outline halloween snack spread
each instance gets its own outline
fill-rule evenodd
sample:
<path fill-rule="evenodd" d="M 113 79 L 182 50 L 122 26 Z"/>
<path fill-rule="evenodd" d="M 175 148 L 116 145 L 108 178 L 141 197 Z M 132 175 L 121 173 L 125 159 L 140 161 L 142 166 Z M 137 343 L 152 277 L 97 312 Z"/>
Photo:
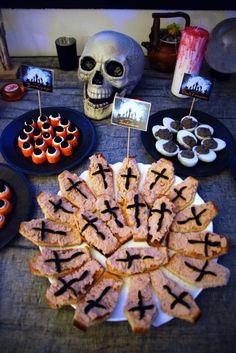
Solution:
<path fill-rule="evenodd" d="M 22 235 L 40 247 L 40 251 L 29 262 L 30 271 L 35 275 L 50 278 L 50 285 L 46 292 L 46 301 L 51 308 L 59 308 L 66 305 L 73 305 L 75 309 L 73 324 L 83 330 L 110 318 L 127 318 L 133 332 L 144 333 L 153 325 L 157 325 L 159 318 L 166 314 L 193 323 L 200 315 L 200 310 L 194 299 L 198 288 L 207 288 L 226 285 L 228 281 L 230 272 L 226 267 L 218 264 L 212 259 L 227 253 L 229 249 L 228 240 L 225 236 L 213 232 L 211 222 L 217 214 L 217 209 L 212 200 L 204 203 L 197 193 L 198 181 L 190 176 L 183 181 L 175 175 L 172 162 L 162 159 L 150 166 L 136 163 L 135 157 L 125 158 L 123 162 L 110 167 L 103 154 L 99 153 L 90 157 L 90 167 L 80 177 L 65 170 L 58 177 L 60 189 L 60 196 L 47 192 L 42 192 L 36 197 L 45 218 L 22 222 L 19 230 Z M 184 121 L 185 130 L 193 125 L 188 116 Z"/>
<path fill-rule="evenodd" d="M 75 149 L 78 145 L 78 142 L 80 138 L 80 133 L 78 127 L 65 118 L 62 118 L 58 112 L 52 112 L 48 118 L 46 115 L 39 116 L 36 121 L 29 119 L 25 121 L 23 129 L 18 136 L 18 145 L 24 157 L 28 158 L 32 158 L 32 162 L 35 164 L 44 164 L 46 161 L 51 164 L 58 163 L 62 158 L 66 158 L 72 155 Z M 39 151 L 40 150 L 45 151 L 45 154 Z"/>

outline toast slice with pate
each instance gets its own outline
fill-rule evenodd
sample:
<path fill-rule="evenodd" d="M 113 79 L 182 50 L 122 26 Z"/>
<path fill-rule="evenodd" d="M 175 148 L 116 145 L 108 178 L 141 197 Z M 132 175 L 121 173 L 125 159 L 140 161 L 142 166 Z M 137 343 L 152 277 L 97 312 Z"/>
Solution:
<path fill-rule="evenodd" d="M 132 192 L 137 193 L 139 188 L 140 177 L 140 173 L 135 157 L 128 157 L 123 160 L 121 167 L 118 173 L 117 179 L 118 201 L 120 204 L 124 204 L 126 200 L 128 192 Z"/>
<path fill-rule="evenodd" d="M 151 215 L 148 220 L 148 226 L 149 232 L 148 241 L 150 245 L 154 246 L 158 246 L 162 245 L 166 246 L 166 239 L 170 229 L 172 223 L 175 216 L 175 209 L 174 204 L 170 201 L 168 197 L 162 196 L 155 201 L 151 210 Z"/>
<path fill-rule="evenodd" d="M 120 248 L 112 255 L 107 259 L 106 263 L 108 271 L 120 275 L 124 276 L 151 271 L 160 267 L 168 262 L 168 253 L 167 248 L 163 247 L 158 248 L 148 247 L 130 247 L 126 248 Z"/>
<path fill-rule="evenodd" d="M 229 279 L 230 273 L 229 269 L 211 260 L 205 260 L 192 258 L 184 256 L 179 254 L 175 254 L 165 266 L 166 269 L 184 281 L 194 286 L 202 288 L 208 288 L 227 285 Z"/>
<path fill-rule="evenodd" d="M 56 247 L 56 246 L 60 247 L 69 246 L 80 245 L 81 241 L 81 237 L 78 229 L 72 227 L 68 225 L 58 223 L 50 220 L 44 219 L 34 219 L 30 221 L 21 222 L 19 230 L 20 234 L 38 246 Z"/>
<path fill-rule="evenodd" d="M 166 276 L 162 271 L 158 269 L 150 273 L 151 280 L 154 291 L 157 297 L 162 310 L 167 314 L 174 317 L 178 318 L 183 319 L 192 323 L 200 316 L 200 310 L 191 295 L 183 288 L 179 284 L 175 282 L 171 279 Z"/>
<path fill-rule="evenodd" d="M 154 303 L 152 298 L 152 294 L 150 278 L 149 274 L 140 274 L 129 277 L 129 283 L 128 296 L 126 304 L 125 303 L 124 313 L 131 327 L 133 332 L 139 333 L 143 334 L 147 332 L 155 318 L 157 313 L 157 309 Z"/>
<path fill-rule="evenodd" d="M 174 170 L 173 163 L 166 159 L 162 158 L 154 163 L 152 163 L 147 172 L 141 191 L 143 195 L 145 201 L 149 207 L 152 207 L 156 199 L 161 196 L 167 193 L 171 186 L 174 182 Z"/>
<path fill-rule="evenodd" d="M 216 206 L 213 201 L 207 201 L 209 202 L 198 205 L 192 205 L 185 209 L 179 212 L 174 219 L 171 228 L 172 232 L 179 232 L 183 233 L 192 232 L 198 232 L 204 230 L 218 213 L 218 210 Z"/>
<path fill-rule="evenodd" d="M 127 193 L 126 197 L 126 201 L 123 206 L 123 209 L 126 222 L 132 229 L 133 241 L 146 241 L 148 237 L 148 221 L 149 211 L 147 206 L 142 195 L 143 194 L 132 192 Z"/>
<path fill-rule="evenodd" d="M 108 226 L 94 213 L 83 211 L 78 213 L 78 223 L 81 235 L 86 242 L 91 246 L 92 246 L 99 251 L 105 256 L 108 256 L 114 252 L 120 245 L 119 241 L 113 234 Z"/>
<path fill-rule="evenodd" d="M 72 203 L 72 204 L 80 209 L 84 209 L 92 211 L 96 210 L 95 209 L 95 205 L 96 199 L 90 188 L 88 186 L 86 182 L 81 178 L 75 174 L 65 170 L 60 174 L 58 176 L 59 185 L 62 196 Z"/>
<path fill-rule="evenodd" d="M 88 170 L 89 180 L 89 184 L 95 196 L 97 197 L 105 195 L 111 197 L 109 198 L 114 198 L 114 184 L 113 171 L 112 169 L 106 160 L 102 153 L 97 153 L 89 157 L 90 161 L 89 169 Z"/>
<path fill-rule="evenodd" d="M 92 326 L 100 323 L 106 320 L 112 313 L 118 301 L 123 282 L 121 278 L 105 271 L 104 273 L 96 283 L 92 287 L 86 295 L 80 300 L 76 306 L 76 308 L 73 321 L 74 325 L 81 329 L 81 330 L 85 331 Z"/>
<path fill-rule="evenodd" d="M 187 256 L 192 257 L 203 259 L 207 259 L 219 256 L 225 254 L 229 251 L 229 242 L 227 237 L 218 234 L 213 232 L 209 232 L 205 231 L 205 232 L 176 233 L 170 231 L 168 238 L 168 248 L 175 251 L 175 252 L 180 253 Z"/>
<path fill-rule="evenodd" d="M 113 199 L 108 198 L 104 196 L 102 196 L 97 198 L 96 205 L 96 209 L 98 213 L 101 220 L 106 223 L 112 232 L 116 237 L 119 241 L 122 244 L 129 240 L 132 236 L 132 231 L 131 229 L 126 223 L 125 217 L 124 217 L 122 209 L 118 203 Z"/>
<path fill-rule="evenodd" d="M 190 176 L 191 177 L 188 177 L 182 182 L 178 184 L 173 186 L 169 192 L 167 194 L 170 200 L 174 203 L 175 207 L 175 212 L 177 213 L 190 205 L 194 200 L 197 191 L 198 185 L 198 180 Z"/>
<path fill-rule="evenodd" d="M 29 268 L 32 274 L 39 276 L 55 278 L 64 276 L 69 273 L 79 268 L 86 262 L 91 259 L 90 252 L 88 246 L 84 246 L 84 247 L 69 249 L 58 250 L 45 247 L 41 248 L 41 252 L 39 252 L 28 262 Z"/>
<path fill-rule="evenodd" d="M 76 220 L 76 215 L 75 215 L 78 210 L 78 208 L 72 205 L 69 201 L 62 197 L 52 193 L 48 192 L 41 192 L 37 197 L 37 201 L 46 219 L 61 223 L 71 225 L 69 226 L 77 227 Z"/>
<path fill-rule="evenodd" d="M 84 264 L 83 266 L 69 274 L 63 277 L 57 279 L 53 279 L 51 284 L 46 293 L 46 300 L 48 304 L 51 308 L 59 308 L 67 305 L 76 304 L 85 294 L 91 287 L 94 282 L 98 280 L 105 270 L 103 268 L 98 261 L 92 259 Z"/>

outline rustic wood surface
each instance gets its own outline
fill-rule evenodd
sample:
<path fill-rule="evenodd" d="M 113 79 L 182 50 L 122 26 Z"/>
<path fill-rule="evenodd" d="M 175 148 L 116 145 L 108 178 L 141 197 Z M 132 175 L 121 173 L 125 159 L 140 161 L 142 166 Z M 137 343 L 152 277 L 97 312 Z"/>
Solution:
<path fill-rule="evenodd" d="M 219 214 L 214 221 L 214 231 L 229 236 L 231 245 L 229 254 L 218 261 L 231 269 L 231 279 L 226 287 L 204 290 L 196 300 L 201 309 L 202 317 L 194 324 L 175 319 L 158 328 L 153 328 L 144 336 L 132 334 L 127 322 L 111 323 L 107 322 L 90 329 L 87 333 L 83 333 L 72 325 L 73 309 L 69 307 L 58 310 L 49 309 L 43 297 L 49 281 L 31 275 L 28 269 L 27 262 L 34 254 L 38 248 L 19 235 L 0 251 L 0 353 L 72 353 L 76 352 L 129 353 L 165 352 L 178 353 L 199 352 L 203 353 L 236 352 L 235 336 L 236 330 L 236 280 L 236 258 L 235 254 L 236 244 L 236 218 L 235 214 L 236 204 L 236 184 L 228 168 L 218 175 L 201 179 L 199 194 L 206 200 L 214 200 L 219 208 Z M 42 106 L 64 106 L 83 112 L 82 96 L 83 97 L 82 83 L 78 81 L 76 71 L 64 72 L 58 69 L 58 62 L 55 58 L 14 58 L 12 63 L 22 63 L 51 68 L 55 70 L 54 94 L 42 93 Z M 172 75 L 155 72 L 147 67 L 140 83 L 134 92 L 133 97 L 139 97 L 152 103 L 151 113 L 170 108 L 189 107 L 189 100 L 176 99 L 170 92 Z M 216 81 L 209 102 L 199 101 L 196 109 L 207 112 L 221 120 L 234 136 L 236 135 L 236 75 L 232 75 L 228 81 Z M 110 119 L 94 123 L 97 138 L 93 152 L 102 151 L 110 163 L 121 162 L 126 153 L 126 142 L 127 130 L 110 124 Z M 17 102 L 6 102 L 0 99 L 0 134 L 10 122 L 29 110 L 37 109 L 37 91 L 28 89 L 23 99 Z M 34 200 L 38 192 L 45 190 L 58 191 L 58 185 L 56 176 L 44 177 L 30 176 L 34 191 Z M 139 132 L 132 129 L 131 140 L 131 154 L 135 154 L 138 162 L 149 163 L 153 161 L 142 145 Z M 79 174 L 88 167 L 88 158 L 83 163 L 72 170 Z M 35 206 L 32 212 L 32 218 L 42 216 L 39 208 L 34 201 Z M 209 70 L 206 66 L 203 73 L 209 75 Z M 3 158 L 0 154 L 0 162 L 4 162 Z M 7 81 L 1 81 L 1 86 Z"/>

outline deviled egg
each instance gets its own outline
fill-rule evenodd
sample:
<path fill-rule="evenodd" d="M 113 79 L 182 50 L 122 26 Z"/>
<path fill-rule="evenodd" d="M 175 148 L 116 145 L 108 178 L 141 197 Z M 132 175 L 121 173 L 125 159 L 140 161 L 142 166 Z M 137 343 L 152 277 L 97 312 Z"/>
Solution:
<path fill-rule="evenodd" d="M 162 140 L 160 139 L 167 141 L 171 140 L 173 138 L 173 134 L 172 133 L 167 127 L 160 125 L 156 125 L 152 127 L 152 131 L 153 135 L 157 140 Z"/>
<path fill-rule="evenodd" d="M 196 152 L 197 155 L 199 160 L 204 161 L 202 162 L 207 162 L 207 163 L 211 162 L 215 160 L 217 156 L 215 152 L 206 147 L 202 145 L 198 145 L 198 146 L 193 147 L 193 151 Z"/>
<path fill-rule="evenodd" d="M 184 130 L 190 131 L 194 131 L 194 130 L 197 126 L 198 125 L 198 121 L 195 117 L 188 115 L 186 116 L 184 116 L 181 120 L 181 125 Z"/>
<path fill-rule="evenodd" d="M 226 146 L 226 142 L 224 140 L 217 138 L 208 138 L 204 140 L 202 140 L 201 144 L 206 147 L 210 149 L 211 150 L 215 151 L 219 151 L 223 150 Z"/>
<path fill-rule="evenodd" d="M 163 120 L 163 125 L 168 128 L 171 132 L 176 133 L 181 129 L 181 126 L 180 121 L 172 119 L 173 118 L 168 117 L 164 117 Z"/>
<path fill-rule="evenodd" d="M 168 157 L 175 156 L 179 151 L 179 146 L 177 145 L 172 141 L 158 140 L 155 145 L 156 148 L 158 152 L 166 156 L 170 156 Z"/>
<path fill-rule="evenodd" d="M 197 143 L 197 140 L 193 133 L 189 132 L 191 131 L 184 130 L 180 130 L 177 134 L 177 140 L 179 144 L 183 147 L 188 149 L 192 149 Z"/>
<path fill-rule="evenodd" d="M 209 125 L 205 124 L 201 124 L 203 125 L 200 125 L 196 128 L 194 132 L 195 132 L 196 137 L 201 140 L 203 140 L 209 138 L 213 135 L 214 131 L 213 127 Z"/>
<path fill-rule="evenodd" d="M 180 163 L 187 167 L 192 167 L 196 165 L 198 161 L 198 158 L 196 152 L 191 150 L 182 150 L 178 152 L 178 159 Z"/>

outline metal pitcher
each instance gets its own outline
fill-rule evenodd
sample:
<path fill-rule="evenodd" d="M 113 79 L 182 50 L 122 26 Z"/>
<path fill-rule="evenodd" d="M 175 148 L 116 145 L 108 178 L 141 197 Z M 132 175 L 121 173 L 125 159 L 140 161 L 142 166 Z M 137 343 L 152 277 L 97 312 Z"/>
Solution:
<path fill-rule="evenodd" d="M 160 25 L 160 18 L 176 18 L 180 17 L 185 19 L 185 27 L 190 25 L 190 19 L 189 15 L 183 12 L 168 12 L 166 13 L 152 13 L 153 23 L 149 37 L 150 42 L 143 42 L 140 44 L 148 50 L 148 58 L 151 66 L 155 69 L 162 72 L 172 72 L 174 71 L 177 55 L 179 42 L 180 40 L 181 30 L 175 38 L 171 38 L 171 36 L 168 36 L 168 32 L 166 28 L 161 30 Z"/>

